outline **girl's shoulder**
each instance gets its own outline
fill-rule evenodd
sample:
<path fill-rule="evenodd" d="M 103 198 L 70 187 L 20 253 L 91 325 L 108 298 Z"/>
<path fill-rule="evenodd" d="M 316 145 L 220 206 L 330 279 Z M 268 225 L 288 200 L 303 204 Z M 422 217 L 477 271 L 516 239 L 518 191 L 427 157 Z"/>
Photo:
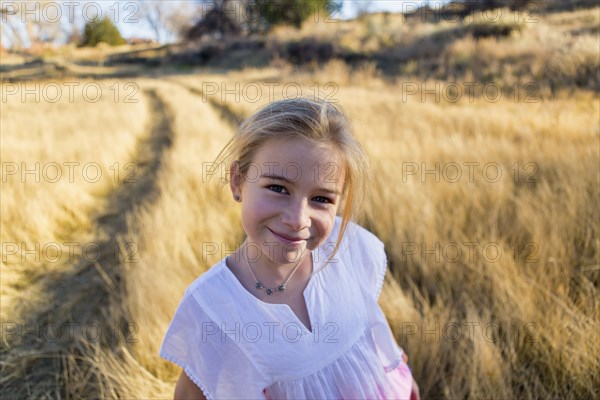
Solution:
<path fill-rule="evenodd" d="M 364 227 L 354 222 L 349 222 L 338 251 L 339 256 L 357 280 L 368 293 L 378 298 L 382 290 L 385 274 L 387 270 L 387 257 L 385 252 L 384 243 L 373 233 Z"/>
<path fill-rule="evenodd" d="M 193 297 L 197 300 L 200 300 L 212 294 L 221 294 L 225 297 L 230 286 L 230 284 L 226 276 L 225 258 L 223 258 L 199 276 L 188 285 L 183 296 L 182 301 Z"/>

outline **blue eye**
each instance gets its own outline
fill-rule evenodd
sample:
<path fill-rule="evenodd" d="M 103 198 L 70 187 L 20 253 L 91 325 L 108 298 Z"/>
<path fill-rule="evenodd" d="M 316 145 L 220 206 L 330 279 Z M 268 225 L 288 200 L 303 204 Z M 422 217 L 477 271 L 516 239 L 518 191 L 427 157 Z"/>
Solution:
<path fill-rule="evenodd" d="M 284 186 L 279 185 L 271 185 L 267 187 L 270 190 L 279 193 L 283 193 L 288 191 L 283 187 Z"/>
<path fill-rule="evenodd" d="M 314 198 L 317 202 L 324 203 L 331 203 L 333 202 L 329 199 L 323 196 L 317 196 Z"/>

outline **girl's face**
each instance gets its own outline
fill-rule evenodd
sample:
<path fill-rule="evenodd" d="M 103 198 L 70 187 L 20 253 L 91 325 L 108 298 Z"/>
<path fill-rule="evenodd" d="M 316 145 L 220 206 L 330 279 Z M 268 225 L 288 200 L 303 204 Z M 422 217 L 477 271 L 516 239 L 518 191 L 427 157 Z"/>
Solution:
<path fill-rule="evenodd" d="M 255 263 L 276 267 L 278 265 L 298 262 L 300 256 L 309 254 L 304 250 L 314 250 L 328 237 L 332 230 L 344 183 L 344 163 L 340 151 L 332 145 L 319 147 L 303 139 L 270 140 L 259 148 L 245 176 L 241 176 L 235 164 L 231 172 L 231 188 L 234 195 L 239 195 L 242 203 L 242 222 L 252 251 L 250 255 Z M 260 259 L 254 254 L 255 248 L 260 248 Z"/>

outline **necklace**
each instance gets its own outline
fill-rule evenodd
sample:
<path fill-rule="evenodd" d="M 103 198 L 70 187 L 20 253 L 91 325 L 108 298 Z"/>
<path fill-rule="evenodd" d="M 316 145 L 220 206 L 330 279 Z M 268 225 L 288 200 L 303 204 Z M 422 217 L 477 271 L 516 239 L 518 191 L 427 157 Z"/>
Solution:
<path fill-rule="evenodd" d="M 246 258 L 247 264 L 255 281 L 256 281 L 255 288 L 259 290 L 264 289 L 267 295 L 271 295 L 275 292 L 282 292 L 286 290 L 286 284 L 298 268 L 302 259 L 300 259 L 290 274 L 285 281 L 281 284 L 274 288 L 268 288 L 263 285 L 256 277 L 250 265 L 249 258 Z"/>

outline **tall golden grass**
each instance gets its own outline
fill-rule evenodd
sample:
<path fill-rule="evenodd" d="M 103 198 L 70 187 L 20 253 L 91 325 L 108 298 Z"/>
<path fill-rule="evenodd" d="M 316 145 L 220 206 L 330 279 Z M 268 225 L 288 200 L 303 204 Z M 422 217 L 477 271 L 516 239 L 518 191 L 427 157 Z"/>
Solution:
<path fill-rule="evenodd" d="M 80 80 L 59 82 L 48 81 L 6 84 L 2 87 L 3 99 L 0 120 L 2 127 L 2 192 L 1 210 L 3 253 L 2 264 L 2 319 L 15 317 L 9 311 L 12 298 L 18 295 L 26 299 L 32 295 L 29 285 L 36 275 L 46 273 L 50 270 L 68 267 L 71 258 L 81 253 L 87 244 L 93 242 L 92 214 L 103 207 L 104 197 L 122 182 L 128 174 L 136 171 L 125 169 L 133 154 L 136 141 L 145 133 L 148 114 L 144 97 L 139 93 L 132 97 L 135 88 L 124 92 L 123 87 L 130 82 L 99 82 Z M 115 99 L 116 85 L 122 89 Z M 89 85 L 89 93 L 83 88 Z"/>
<path fill-rule="evenodd" d="M 219 174 L 208 180 L 210 164 L 235 130 L 235 122 L 269 101 L 288 95 L 321 96 L 338 102 L 352 118 L 355 132 L 370 157 L 373 177 L 362 223 L 385 241 L 390 270 L 380 301 L 399 344 L 406 350 L 423 398 L 593 398 L 598 395 L 600 361 L 600 248 L 599 97 L 583 90 L 554 96 L 542 91 L 516 97 L 504 94 L 495 102 L 481 93 L 453 97 L 453 90 L 469 80 L 423 82 L 408 77 L 385 81 L 369 63 L 354 71 L 338 60 L 319 68 L 298 71 L 280 60 L 274 67 L 211 75 L 197 74 L 138 80 L 140 102 L 129 104 L 109 98 L 91 104 L 78 97 L 73 103 L 39 104 L 14 98 L 2 104 L 2 163 L 98 162 L 103 168 L 103 179 L 91 185 L 83 179 L 23 183 L 2 172 L 2 243 L 117 242 L 135 244 L 133 258 L 119 258 L 99 267 L 84 261 L 46 263 L 2 253 L 2 388 L 7 397 L 171 398 L 179 369 L 158 357 L 158 350 L 168 324 L 187 285 L 243 240 L 239 211 Z M 100 341 L 81 335 L 56 342 L 34 331 L 34 343 L 27 342 L 14 325 L 23 321 L 45 325 L 69 322 L 119 324 L 119 342 Z M 148 186 L 139 187 L 113 178 L 112 164 L 133 162 Z M 488 43 L 463 40 L 469 58 Z M 261 88 L 258 98 L 250 89 Z"/>
<path fill-rule="evenodd" d="M 339 101 L 354 120 L 356 133 L 370 155 L 374 175 L 364 223 L 385 241 L 392 273 L 403 290 L 389 285 L 381 303 L 401 344 L 408 350 L 424 397 L 529 398 L 565 397 L 576 398 L 591 396 L 596 392 L 600 346 L 598 313 L 600 309 L 598 247 L 599 150 L 597 145 L 600 129 L 595 122 L 600 118 L 597 96 L 582 92 L 570 97 L 544 98 L 539 94 L 529 99 L 505 97 L 493 102 L 488 97 L 463 95 L 457 102 L 444 101 L 444 82 L 439 87 L 439 95 L 408 91 L 410 79 L 387 84 L 377 77 L 354 84 L 364 73 L 352 71 L 337 61 L 312 74 L 300 74 L 286 83 L 298 85 L 303 93 L 313 95 L 317 84 L 322 90 L 329 81 L 344 83 L 330 100 Z M 255 80 L 250 69 L 230 76 L 179 78 L 196 89 L 211 87 L 206 82 L 217 82 L 222 90 L 212 96 L 244 116 L 272 97 L 266 95 L 258 101 L 234 101 L 234 96 L 225 90 L 271 80 L 283 88 L 286 81 L 277 81 L 277 71 L 257 71 Z M 435 82 L 428 82 L 426 88 L 435 88 Z"/>

